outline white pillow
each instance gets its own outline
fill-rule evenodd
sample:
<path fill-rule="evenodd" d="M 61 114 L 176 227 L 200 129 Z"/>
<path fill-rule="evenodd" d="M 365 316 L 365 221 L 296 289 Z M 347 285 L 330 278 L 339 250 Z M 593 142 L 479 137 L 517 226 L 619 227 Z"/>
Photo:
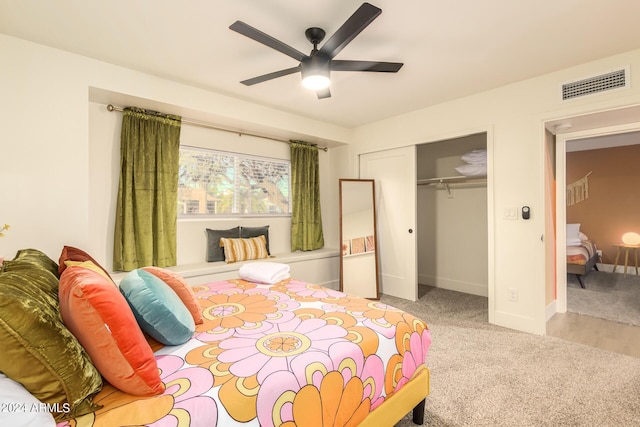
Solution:
<path fill-rule="evenodd" d="M 487 151 L 478 149 L 479 150 L 473 150 L 469 152 L 464 154 L 461 158 L 465 163 L 472 164 L 487 164 Z"/>
<path fill-rule="evenodd" d="M 580 229 L 580 223 L 575 224 L 566 224 L 566 242 L 567 246 L 581 246 Z"/>
<path fill-rule="evenodd" d="M 55 427 L 56 423 L 51 413 L 46 410 L 46 406 L 44 405 L 32 395 L 20 384 L 0 373 L 0 402 L 3 406 L 0 412 L 0 425 L 4 426 L 21 427 L 26 427 L 39 426 L 45 427 L 50 426 Z"/>
<path fill-rule="evenodd" d="M 487 164 L 466 164 L 456 167 L 455 170 L 462 175 L 467 176 L 487 176 Z"/>

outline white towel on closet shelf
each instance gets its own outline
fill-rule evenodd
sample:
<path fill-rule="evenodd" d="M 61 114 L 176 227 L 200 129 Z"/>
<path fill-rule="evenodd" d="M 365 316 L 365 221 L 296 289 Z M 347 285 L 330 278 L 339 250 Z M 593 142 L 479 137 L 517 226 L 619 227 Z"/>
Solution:
<path fill-rule="evenodd" d="M 487 175 L 487 164 L 466 164 L 456 167 L 455 170 L 462 175 L 469 177 L 483 177 Z"/>
<path fill-rule="evenodd" d="M 268 284 L 274 284 L 286 279 L 290 278 L 290 266 L 287 264 L 271 262 L 252 262 L 242 265 L 239 270 L 240 278 L 249 281 Z"/>
<path fill-rule="evenodd" d="M 487 164 L 487 150 L 482 149 L 472 150 L 472 151 L 468 152 L 461 156 L 461 160 L 468 164 Z"/>

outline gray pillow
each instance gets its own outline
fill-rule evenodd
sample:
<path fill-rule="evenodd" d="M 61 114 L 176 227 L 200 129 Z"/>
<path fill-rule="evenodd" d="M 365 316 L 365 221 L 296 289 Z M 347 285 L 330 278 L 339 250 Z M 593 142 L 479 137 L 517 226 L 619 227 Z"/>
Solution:
<path fill-rule="evenodd" d="M 244 238 L 259 237 L 260 235 L 264 235 L 266 240 L 266 249 L 268 254 L 270 255 L 269 246 L 269 225 L 259 227 L 240 227 L 240 238 Z"/>
<path fill-rule="evenodd" d="M 225 258 L 223 248 L 220 247 L 220 237 L 229 238 L 240 238 L 240 227 L 238 226 L 233 228 L 225 230 L 220 230 L 206 229 L 207 235 L 207 262 L 225 261 Z"/>

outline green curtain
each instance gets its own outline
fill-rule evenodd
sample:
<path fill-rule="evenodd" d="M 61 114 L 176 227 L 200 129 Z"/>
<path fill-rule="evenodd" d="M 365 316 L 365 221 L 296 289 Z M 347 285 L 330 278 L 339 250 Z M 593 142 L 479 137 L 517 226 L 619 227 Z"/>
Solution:
<path fill-rule="evenodd" d="M 291 251 L 301 250 L 305 251 L 319 249 L 324 246 L 320 200 L 318 151 L 317 147 L 301 143 L 291 142 L 291 185 L 292 189 L 291 200 L 292 205 L 291 228 Z"/>
<path fill-rule="evenodd" d="M 127 271 L 146 266 L 166 267 L 176 265 L 176 243 L 177 197 L 179 158 L 179 145 L 181 122 L 181 116 L 168 115 L 133 107 L 124 108 L 121 138 L 121 167 L 115 224 L 114 249 L 114 271 Z"/>

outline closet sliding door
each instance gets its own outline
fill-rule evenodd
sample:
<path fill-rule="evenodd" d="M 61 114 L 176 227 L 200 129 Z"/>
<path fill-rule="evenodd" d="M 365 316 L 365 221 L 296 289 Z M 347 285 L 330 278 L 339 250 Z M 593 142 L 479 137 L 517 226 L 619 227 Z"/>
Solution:
<path fill-rule="evenodd" d="M 416 218 L 416 146 L 410 146 L 364 154 L 360 155 L 360 179 L 374 179 L 376 183 L 376 206 L 378 230 L 380 276 L 382 293 L 414 301 L 418 299 L 417 273 Z"/>

